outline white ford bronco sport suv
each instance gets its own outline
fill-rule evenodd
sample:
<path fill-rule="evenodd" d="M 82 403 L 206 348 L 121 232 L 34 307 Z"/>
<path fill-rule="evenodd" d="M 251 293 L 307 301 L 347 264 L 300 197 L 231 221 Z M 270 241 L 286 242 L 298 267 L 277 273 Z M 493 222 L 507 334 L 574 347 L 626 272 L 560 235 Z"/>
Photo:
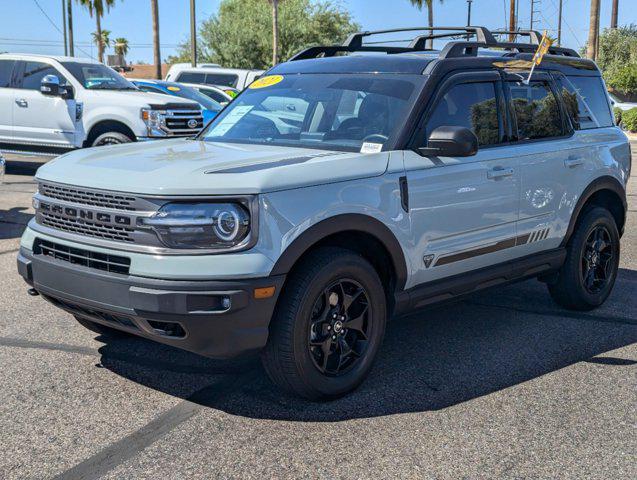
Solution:
<path fill-rule="evenodd" d="M 74 58 L 15 54 L 0 54 L 0 144 L 11 150 L 42 150 L 63 151 L 77 148 L 195 135 L 203 128 L 203 119 L 200 106 L 195 102 L 185 99 L 175 102 L 174 97 L 143 92 L 112 69 L 94 61 Z"/>
<path fill-rule="evenodd" d="M 407 48 L 362 43 L 372 32 L 353 35 L 343 46 L 312 47 L 273 69 L 243 92 L 194 140 L 172 140 L 143 145 L 123 145 L 69 153 L 46 164 L 37 172 L 36 214 L 22 237 L 17 268 L 36 294 L 74 315 L 82 325 L 101 334 L 127 332 L 217 359 L 259 351 L 268 374 L 279 386 L 310 399 L 333 398 L 355 389 L 367 375 L 380 348 L 387 319 L 437 301 L 451 299 L 485 287 L 535 277 L 546 283 L 553 299 L 564 308 L 587 310 L 604 303 L 615 283 L 626 210 L 626 185 L 630 171 L 630 149 L 625 134 L 615 126 L 604 85 L 596 65 L 565 48 L 552 48 L 527 84 L 530 62 L 537 45 L 530 43 L 498 43 L 484 27 L 452 29 L 452 35 L 474 35 L 475 40 L 449 42 L 440 52 L 425 51 L 424 44 L 433 34 L 420 35 Z"/>

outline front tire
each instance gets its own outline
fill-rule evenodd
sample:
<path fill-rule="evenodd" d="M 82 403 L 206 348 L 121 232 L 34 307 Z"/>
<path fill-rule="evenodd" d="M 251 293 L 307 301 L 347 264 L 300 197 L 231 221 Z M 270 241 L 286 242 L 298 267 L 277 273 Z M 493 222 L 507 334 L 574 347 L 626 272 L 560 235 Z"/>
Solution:
<path fill-rule="evenodd" d="M 615 282 L 619 265 L 620 241 L 618 229 L 614 219 L 608 210 L 600 207 L 595 207 L 584 213 L 573 234 L 567 248 L 567 256 L 564 264 L 559 271 L 556 281 L 548 286 L 551 296 L 555 302 L 564 307 L 570 309 L 584 311 L 593 309 L 602 305 L 611 292 Z"/>
<path fill-rule="evenodd" d="M 291 273 L 281 297 L 271 325 L 268 342 L 262 354 L 262 361 L 266 371 L 274 383 L 292 393 L 311 400 L 323 400 L 337 398 L 350 392 L 359 386 L 369 373 L 383 338 L 387 314 L 385 293 L 381 282 L 374 268 L 362 257 L 345 249 L 335 248 L 322 248 L 308 255 Z"/>
<path fill-rule="evenodd" d="M 107 132 L 100 135 L 95 139 L 91 146 L 94 147 L 130 143 L 134 141 L 125 134 L 120 132 L 114 131 L 110 131 L 112 132 Z"/>

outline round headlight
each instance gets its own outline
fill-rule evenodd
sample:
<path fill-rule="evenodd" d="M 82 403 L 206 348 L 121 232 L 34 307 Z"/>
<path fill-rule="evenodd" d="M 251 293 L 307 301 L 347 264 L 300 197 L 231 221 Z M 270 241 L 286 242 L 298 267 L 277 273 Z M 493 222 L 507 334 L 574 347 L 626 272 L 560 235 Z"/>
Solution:
<path fill-rule="evenodd" d="M 217 221 L 214 227 L 215 232 L 222 240 L 231 241 L 235 238 L 239 230 L 239 225 L 240 221 L 236 210 L 223 210 L 218 213 L 217 217 Z"/>

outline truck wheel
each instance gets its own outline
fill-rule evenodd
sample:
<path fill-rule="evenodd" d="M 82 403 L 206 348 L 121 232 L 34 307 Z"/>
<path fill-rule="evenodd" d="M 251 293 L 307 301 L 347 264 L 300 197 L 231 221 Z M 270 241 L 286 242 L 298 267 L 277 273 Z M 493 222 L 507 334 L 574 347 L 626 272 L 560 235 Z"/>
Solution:
<path fill-rule="evenodd" d="M 134 140 L 122 133 L 115 131 L 110 131 L 112 132 L 107 132 L 100 135 L 96 138 L 91 146 L 93 147 L 111 145 L 121 144 L 126 143 L 130 143 Z"/>
<path fill-rule="evenodd" d="M 619 264 L 620 242 L 617 226 L 613 217 L 607 209 L 596 207 L 585 212 L 572 236 L 567 249 L 567 256 L 564 264 L 559 271 L 556 281 L 548 285 L 549 291 L 554 301 L 563 307 L 575 310 L 589 310 L 600 306 L 608 297 L 615 283 Z"/>
<path fill-rule="evenodd" d="M 382 283 L 373 267 L 359 255 L 340 248 L 321 248 L 303 260 L 289 276 L 271 324 L 268 342 L 262 354 L 262 361 L 266 371 L 273 382 L 288 391 L 311 400 L 320 400 L 336 398 L 354 390 L 367 376 L 383 339 L 386 320 L 386 298 Z"/>
<path fill-rule="evenodd" d="M 74 316 L 77 321 L 84 327 L 91 331 L 105 336 L 112 337 L 122 337 L 130 335 L 125 332 L 97 323 L 82 317 Z"/>

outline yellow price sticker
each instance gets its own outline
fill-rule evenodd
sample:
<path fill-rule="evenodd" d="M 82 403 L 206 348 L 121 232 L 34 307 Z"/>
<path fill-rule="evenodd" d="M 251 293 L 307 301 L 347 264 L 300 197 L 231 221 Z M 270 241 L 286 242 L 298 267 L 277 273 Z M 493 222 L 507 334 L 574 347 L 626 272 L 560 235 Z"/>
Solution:
<path fill-rule="evenodd" d="M 169 91 L 178 92 L 181 90 L 179 87 L 172 86 L 168 86 L 167 88 Z"/>
<path fill-rule="evenodd" d="M 272 76 L 267 76 L 256 80 L 250 84 L 249 89 L 257 89 L 269 87 L 278 84 L 285 78 L 281 75 L 270 75 Z"/>

